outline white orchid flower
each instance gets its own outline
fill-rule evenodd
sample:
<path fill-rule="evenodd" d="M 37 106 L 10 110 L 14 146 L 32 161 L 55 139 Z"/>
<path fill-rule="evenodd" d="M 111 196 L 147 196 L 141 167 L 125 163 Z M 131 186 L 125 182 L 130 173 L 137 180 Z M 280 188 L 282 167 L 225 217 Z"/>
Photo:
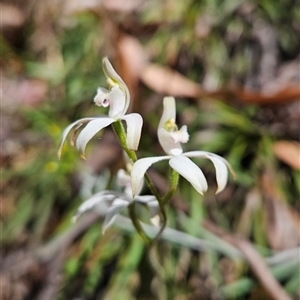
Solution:
<path fill-rule="evenodd" d="M 132 169 L 133 163 L 133 162 L 126 153 L 127 152 L 123 151 L 123 156 L 125 164 L 125 170 L 123 169 L 119 169 L 117 173 L 116 180 L 117 178 L 117 185 L 123 189 L 123 191 L 127 196 L 132 197 L 131 179 L 131 175 L 130 174 Z M 144 178 L 141 183 L 141 187 L 137 193 L 137 194 L 141 194 L 140 193 L 144 184 Z"/>
<path fill-rule="evenodd" d="M 71 144 L 76 147 L 82 157 L 85 157 L 85 149 L 87 144 L 95 134 L 104 128 L 119 120 L 124 120 L 126 123 L 126 142 L 129 150 L 137 150 L 140 139 L 143 120 L 141 116 L 136 113 L 126 114 L 126 112 L 130 103 L 130 96 L 129 91 L 126 85 L 119 75 L 116 72 L 107 58 L 103 58 L 103 70 L 107 78 L 107 82 L 110 89 L 98 88 L 96 96 L 94 97 L 94 101 L 97 106 L 109 107 L 108 116 L 102 116 L 94 118 L 85 118 L 78 120 L 71 124 L 64 130 L 58 152 L 59 157 L 61 156 L 62 148 L 67 137 L 71 130 L 74 129 L 71 139 Z M 83 125 L 87 125 L 78 133 Z"/>
<path fill-rule="evenodd" d="M 102 225 L 102 233 L 104 234 L 107 228 L 112 225 L 116 217 L 121 210 L 126 207 L 134 203 L 135 205 L 134 209 L 138 210 L 141 205 L 148 207 L 150 216 L 150 219 L 153 224 L 158 226 L 157 220 L 159 219 L 158 215 L 159 211 L 159 206 L 158 202 L 154 196 L 138 196 L 133 199 L 131 195 L 128 195 L 129 191 L 131 192 L 131 188 L 129 188 L 128 183 L 130 183 L 130 177 L 126 170 L 119 170 L 117 177 L 117 181 L 121 186 L 125 188 L 124 193 L 120 193 L 113 191 L 103 191 L 94 195 L 90 198 L 81 204 L 76 213 L 73 219 L 76 221 L 78 217 L 88 210 L 93 210 L 102 216 L 105 216 L 104 221 Z"/>
<path fill-rule="evenodd" d="M 95 210 L 100 216 L 105 216 L 104 221 L 102 225 L 102 233 L 104 234 L 107 228 L 112 225 L 116 217 L 122 209 L 129 206 L 133 201 L 138 204 L 148 206 L 151 218 L 155 217 L 158 213 L 159 206 L 157 201 L 155 197 L 147 195 L 145 196 L 137 196 L 134 200 L 123 193 L 119 193 L 114 191 L 103 191 L 94 195 L 90 198 L 82 203 L 78 209 L 73 219 L 75 221 L 84 213 L 90 210 Z"/>
<path fill-rule="evenodd" d="M 188 141 L 189 137 L 186 126 L 183 126 L 179 131 L 176 125 L 176 112 L 175 99 L 172 97 L 165 97 L 163 102 L 164 108 L 158 129 L 158 139 L 167 156 L 150 157 L 137 160 L 132 167 L 131 176 L 131 184 L 134 198 L 140 189 L 146 172 L 151 165 L 157 162 L 165 160 L 169 160 L 169 166 L 190 182 L 195 189 L 202 195 L 208 188 L 206 179 L 200 168 L 191 160 L 188 158 L 197 157 L 203 157 L 211 160 L 216 170 L 216 179 L 218 187 L 216 193 L 220 192 L 226 187 L 228 176 L 228 169 L 233 173 L 234 173 L 229 163 L 223 158 L 213 153 L 202 151 L 192 151 L 183 153 L 181 143 L 185 143 Z"/>

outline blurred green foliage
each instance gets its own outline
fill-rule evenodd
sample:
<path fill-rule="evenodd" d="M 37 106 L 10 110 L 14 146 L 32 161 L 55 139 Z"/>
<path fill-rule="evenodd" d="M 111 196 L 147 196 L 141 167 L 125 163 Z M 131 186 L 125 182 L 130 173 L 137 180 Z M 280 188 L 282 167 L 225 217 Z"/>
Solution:
<path fill-rule="evenodd" d="M 230 247 L 202 228 L 199 223 L 205 218 L 211 218 L 221 227 L 231 232 L 239 231 L 251 240 L 263 256 L 270 256 L 275 253 L 270 247 L 264 227 L 265 217 L 260 196 L 245 220 L 243 216 L 247 198 L 259 187 L 263 172 L 267 170 L 273 172 L 276 183 L 290 206 L 295 206 L 300 193 L 299 172 L 281 165 L 274 156 L 272 149 L 273 142 L 285 136 L 273 132 L 256 117 L 262 107 L 251 105 L 237 106 L 214 99 L 206 99 L 196 102 L 190 99 L 178 99 L 178 118 L 183 124 L 185 116 L 193 115 L 188 125 L 191 139 L 185 150 L 203 150 L 215 152 L 229 160 L 238 176 L 235 181 L 231 179 L 225 196 L 214 196 L 213 188 L 204 196 L 200 196 L 182 179 L 180 183 L 180 195 L 187 206 L 188 213 L 184 214 L 171 204 L 168 213 L 168 226 L 182 230 L 191 236 L 208 240 L 213 244 L 227 249 L 227 254 L 214 251 L 200 252 L 170 243 L 167 236 L 159 245 L 159 260 L 165 271 L 165 282 L 153 281 L 154 275 L 146 255 L 147 250 L 136 233 L 125 233 L 122 229 L 112 228 L 103 237 L 100 224 L 95 224 L 69 248 L 63 271 L 63 283 L 57 299 L 156 299 L 155 292 L 162 283 L 168 289 L 169 299 L 198 299 L 199 295 L 206 295 L 207 299 L 249 299 L 255 287 L 259 289 L 257 281 L 244 260 L 232 258 Z M 35 142 L 25 146 L 8 168 L 2 170 L 4 185 L 10 195 L 12 208 L 11 212 L 4 216 L 1 243 L 6 252 L 18 247 L 43 243 L 72 225 L 71 217 L 81 201 L 79 175 L 85 167 L 72 147 L 66 145 L 61 161 L 57 160 L 56 153 L 62 129 L 71 122 L 82 117 L 93 116 L 105 112 L 102 108 L 95 107 L 92 100 L 97 87 L 106 85 L 101 68 L 101 58 L 107 54 L 107 34 L 104 19 L 111 18 L 113 22 L 118 22 L 111 16 L 89 12 L 74 14 L 68 24 L 55 30 L 56 55 L 49 65 L 41 53 L 31 53 L 30 45 L 20 54 L 4 42 L 2 52 L 5 57 L 15 57 L 23 63 L 25 76 L 43 79 L 49 83 L 49 92 L 45 101 L 37 108 L 20 108 L 19 113 L 25 125 L 19 133 L 32 135 Z M 170 65 L 191 79 L 200 82 L 204 77 L 213 79 L 217 86 L 228 82 L 232 77 L 241 82 L 245 81 L 250 67 L 249 52 L 254 24 L 260 20 L 272 27 L 277 35 L 281 58 L 294 58 L 298 52 L 299 42 L 294 24 L 299 17 L 299 9 L 292 0 L 270 1 L 201 1 L 189 0 L 184 2 L 166 1 L 151 1 L 135 15 L 141 27 L 152 23 L 159 24 L 156 31 L 141 36 L 142 44 L 153 54 L 153 60 L 163 65 Z M 295 296 L 298 292 L 299 272 L 294 263 L 284 263 L 274 266 L 271 270 L 290 295 Z M 158 146 L 152 143 L 162 108 L 158 106 L 145 117 L 145 126 L 152 132 L 141 140 L 139 155 L 162 154 Z M 213 187 L 215 185 L 213 168 L 211 164 L 198 160 Z M 253 10 L 248 20 L 239 9 L 243 4 Z M 145 87 L 141 87 L 141 95 L 152 94 Z M 166 166 L 162 163 L 156 169 L 163 174 Z M 197 22 L 202 25 L 201 32 L 197 32 Z M 29 27 L 35 33 L 34 20 Z M 56 20 L 49 20 L 58 27 Z"/>

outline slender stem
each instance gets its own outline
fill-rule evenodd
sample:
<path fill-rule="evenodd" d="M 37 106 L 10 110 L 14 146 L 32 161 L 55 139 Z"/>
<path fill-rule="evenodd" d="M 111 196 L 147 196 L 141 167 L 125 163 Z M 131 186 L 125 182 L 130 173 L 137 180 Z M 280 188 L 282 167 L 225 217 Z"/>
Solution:
<path fill-rule="evenodd" d="M 122 120 L 115 121 L 112 125 L 116 134 L 118 137 L 122 147 L 127 154 L 132 160 L 134 162 L 138 161 L 137 160 L 137 157 L 135 152 L 133 151 L 128 149 L 126 141 L 126 133 L 123 125 L 121 121 Z M 161 201 L 161 197 L 155 187 L 147 173 L 145 175 L 145 179 L 151 191 L 160 203 Z"/>
<path fill-rule="evenodd" d="M 137 157 L 135 152 L 131 150 L 128 149 L 126 139 L 126 133 L 123 125 L 121 120 L 118 120 L 112 124 L 114 130 L 118 138 L 123 149 L 127 154 L 129 157 L 133 162 L 137 161 Z M 135 204 L 133 201 L 132 203 L 128 208 L 130 217 L 132 221 L 134 226 L 139 234 L 146 244 L 149 244 L 151 241 L 145 233 L 136 215 L 135 208 Z"/>
<path fill-rule="evenodd" d="M 150 244 L 151 242 L 150 238 L 146 235 L 136 215 L 135 206 L 135 202 L 133 202 L 128 206 L 129 214 L 129 215 L 131 219 L 134 226 L 138 233 L 144 241 L 146 244 Z"/>
<path fill-rule="evenodd" d="M 163 198 L 159 194 L 157 190 L 151 180 L 147 172 L 145 175 L 145 179 L 149 188 L 159 203 L 162 219 L 162 225 L 157 235 L 152 242 L 156 241 L 160 236 L 165 228 L 166 227 L 167 219 L 165 208 L 165 204 L 171 197 L 175 192 L 175 191 L 170 194 L 169 198 L 164 202 Z M 115 132 L 118 137 L 122 147 L 132 161 L 135 162 L 137 161 L 137 157 L 134 151 L 128 149 L 126 139 L 126 132 L 121 120 L 117 120 L 116 122 L 112 123 L 113 128 Z M 131 217 L 135 227 L 143 239 L 147 238 L 149 240 L 135 215 L 135 212 L 131 209 L 130 213 L 132 213 Z M 177 177 L 173 176 L 175 179 L 172 181 L 177 182 L 175 177 Z"/>
<path fill-rule="evenodd" d="M 162 201 L 163 205 L 166 205 L 172 197 L 176 192 L 179 179 L 179 173 L 172 169 L 171 175 L 170 178 L 170 188 L 168 192 L 162 197 Z"/>
<path fill-rule="evenodd" d="M 157 242 L 165 228 L 167 223 L 167 219 L 165 207 L 165 204 L 169 199 L 175 191 L 175 190 L 169 195 L 163 199 L 159 194 L 148 174 L 146 172 L 145 176 L 144 176 L 148 186 L 152 193 L 156 198 L 159 204 L 162 220 L 162 224 L 160 229 L 157 235 L 152 240 L 148 237 L 143 228 L 136 214 L 134 200 L 128 207 L 129 215 L 136 230 L 145 243 L 149 245 L 149 254 L 150 262 L 152 257 L 153 268 L 158 276 L 158 280 L 162 283 L 161 287 L 158 292 L 159 300 L 166 299 L 167 297 L 167 290 L 164 284 L 164 274 L 163 269 L 158 262 L 156 253 L 155 253 Z M 126 132 L 123 125 L 121 119 L 112 124 L 115 132 L 118 137 L 122 147 L 132 161 L 135 162 L 137 161 L 137 157 L 135 152 L 128 149 L 126 139 Z M 172 172 L 171 178 L 175 177 L 171 186 L 177 186 L 178 179 Z"/>
<path fill-rule="evenodd" d="M 167 217 L 166 213 L 165 206 L 161 205 L 163 206 L 160 206 L 160 210 L 162 218 L 162 223 L 159 231 L 155 237 L 153 239 L 151 244 L 153 244 L 159 239 L 166 227 L 167 223 Z"/>
<path fill-rule="evenodd" d="M 167 220 L 167 218 L 165 208 L 166 204 L 168 203 L 171 198 L 175 193 L 176 192 L 179 178 L 179 173 L 172 169 L 170 180 L 170 188 L 168 192 L 162 197 L 159 198 L 159 201 L 161 213 L 163 218 L 162 225 L 160 229 L 160 230 L 156 236 L 153 241 L 155 241 L 160 237 L 166 226 Z M 152 183 L 150 179 L 151 185 Z"/>
<path fill-rule="evenodd" d="M 161 227 L 158 233 L 155 237 L 152 242 L 153 243 L 157 240 L 158 240 L 165 228 L 167 224 L 167 217 L 165 207 L 163 200 L 163 199 L 159 194 L 153 183 L 151 179 L 147 173 L 146 172 L 144 176 L 148 186 L 152 193 L 156 198 L 158 201 L 162 218 L 162 222 Z"/>
<path fill-rule="evenodd" d="M 121 120 L 117 120 L 116 122 L 112 123 L 112 126 L 120 142 L 123 149 L 127 154 L 132 161 L 135 162 L 137 159 L 136 153 L 133 151 L 128 149 L 126 139 L 126 134 L 125 129 L 123 125 Z"/>
<path fill-rule="evenodd" d="M 161 197 L 158 192 L 151 179 L 147 173 L 146 172 L 144 176 L 147 184 L 152 193 L 157 199 L 160 204 L 161 201 Z"/>

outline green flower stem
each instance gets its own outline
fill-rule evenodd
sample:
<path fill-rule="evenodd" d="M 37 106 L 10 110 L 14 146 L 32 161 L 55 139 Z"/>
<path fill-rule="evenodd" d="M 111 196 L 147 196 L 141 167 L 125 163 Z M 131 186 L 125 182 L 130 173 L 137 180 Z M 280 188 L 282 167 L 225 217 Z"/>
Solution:
<path fill-rule="evenodd" d="M 170 179 L 170 188 L 168 192 L 162 197 L 162 201 L 163 205 L 166 205 L 172 197 L 176 192 L 179 179 L 179 173 L 172 169 Z"/>
<path fill-rule="evenodd" d="M 114 130 L 118 138 L 123 149 L 127 154 L 129 157 L 133 162 L 137 161 L 137 157 L 135 152 L 131 150 L 128 149 L 126 141 L 126 133 L 123 125 L 121 120 L 118 120 L 112 124 Z M 132 221 L 134 226 L 139 234 L 146 244 L 149 244 L 151 241 L 146 234 L 143 229 L 136 215 L 135 209 L 134 206 L 134 202 L 132 202 L 132 203 L 128 208 L 130 217 Z"/>
<path fill-rule="evenodd" d="M 165 208 L 165 203 L 152 182 L 148 174 L 146 172 L 145 177 L 145 179 L 149 188 L 154 196 L 155 196 L 159 203 L 161 213 L 162 217 L 162 225 L 159 232 L 153 241 L 157 240 L 165 228 L 166 227 L 167 219 Z M 116 122 L 112 123 L 113 128 L 118 138 L 123 149 L 127 154 L 132 161 L 135 162 L 137 161 L 137 157 L 135 152 L 131 150 L 128 149 L 126 141 L 126 132 L 121 120 L 117 120 Z M 143 239 L 145 240 L 146 235 L 143 230 L 143 229 L 136 216 L 134 211 L 130 211 L 130 216 L 136 229 Z M 172 196 L 171 194 L 169 198 Z"/>
<path fill-rule="evenodd" d="M 146 235 L 136 215 L 135 206 L 135 202 L 133 202 L 128 206 L 129 214 L 129 215 L 132 221 L 134 226 L 139 234 L 146 244 L 150 244 L 151 242 L 150 238 Z"/>
<path fill-rule="evenodd" d="M 156 198 L 158 200 L 161 214 L 162 218 L 162 224 L 160 229 L 158 233 L 154 239 L 153 238 L 152 244 L 157 240 L 158 240 L 165 228 L 167 224 L 167 217 L 164 203 L 162 198 L 159 194 L 152 181 L 147 173 L 144 176 L 148 186 L 152 193 Z"/>
<path fill-rule="evenodd" d="M 122 147 L 127 154 L 131 159 L 134 163 L 135 162 L 137 161 L 137 157 L 135 152 L 131 150 L 128 149 L 126 141 L 126 133 L 123 125 L 121 120 L 115 121 L 112 125 L 116 134 L 118 137 Z M 161 202 L 161 197 L 155 187 L 147 173 L 145 175 L 145 179 L 152 193 L 157 199 L 160 204 Z"/>
<path fill-rule="evenodd" d="M 112 126 L 120 142 L 123 149 L 127 154 L 132 161 L 135 162 L 137 159 L 136 153 L 133 151 L 128 149 L 126 139 L 126 134 L 125 129 L 123 125 L 121 120 L 117 120 L 116 122 L 112 123 Z"/>
<path fill-rule="evenodd" d="M 171 173 L 170 182 L 170 188 L 168 192 L 161 198 L 159 202 L 162 215 L 163 219 L 162 225 L 160 230 L 156 237 L 155 236 L 154 240 L 157 240 L 160 236 L 166 227 L 167 219 L 165 208 L 166 204 L 168 203 L 171 198 L 175 193 L 176 192 L 179 179 L 179 173 L 172 169 Z"/>

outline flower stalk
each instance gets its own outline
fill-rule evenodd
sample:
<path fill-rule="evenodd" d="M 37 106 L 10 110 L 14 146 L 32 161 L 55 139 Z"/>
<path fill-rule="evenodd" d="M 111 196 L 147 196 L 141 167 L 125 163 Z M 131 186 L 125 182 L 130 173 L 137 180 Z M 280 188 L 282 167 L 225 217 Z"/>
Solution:
<path fill-rule="evenodd" d="M 133 162 L 137 161 L 137 157 L 135 151 L 128 149 L 127 143 L 126 140 L 126 134 L 125 129 L 122 122 L 119 120 L 112 124 L 113 129 L 118 138 L 120 142 L 121 146 L 128 156 L 132 161 Z"/>
<path fill-rule="evenodd" d="M 108 114 L 97 117 L 80 119 L 67 126 L 63 132 L 58 154 L 60 159 L 67 136 L 72 132 L 71 139 L 71 144 L 76 147 L 81 157 L 85 159 L 85 151 L 88 143 L 98 132 L 109 126 L 113 128 L 122 148 L 127 155 L 126 170 L 120 170 L 118 179 L 120 184 L 124 189 L 122 193 L 111 191 L 103 191 L 94 195 L 79 207 L 76 218 L 87 210 L 94 209 L 105 217 L 102 227 L 103 233 L 114 221 L 119 212 L 126 207 L 133 224 L 139 234 L 146 243 L 152 245 L 160 236 L 167 224 L 166 206 L 176 192 L 180 175 L 184 177 L 201 195 L 209 188 L 206 179 L 201 169 L 191 159 L 197 157 L 209 159 L 216 169 L 217 193 L 221 192 L 226 187 L 228 176 L 228 170 L 233 173 L 231 166 L 225 159 L 213 153 L 202 151 L 183 152 L 182 144 L 188 142 L 189 136 L 186 124 L 179 128 L 176 123 L 176 106 L 174 97 L 165 97 L 163 103 L 163 112 L 158 127 L 157 133 L 159 142 L 166 154 L 162 156 L 142 158 L 138 159 L 136 154 L 139 144 L 142 130 L 143 120 L 142 116 L 136 113 L 126 114 L 131 100 L 129 90 L 122 78 L 116 72 L 108 59 L 104 58 L 102 64 L 104 73 L 107 78 L 108 89 L 98 86 L 94 101 L 97 106 L 108 108 Z M 168 160 L 171 171 L 169 182 L 169 189 L 164 196 L 160 195 L 147 172 L 151 165 L 164 160 Z M 156 237 L 151 241 L 145 232 L 136 212 L 136 205 L 146 205 L 150 213 L 150 219 L 156 226 L 160 225 L 160 229 Z M 153 195 L 140 195 L 145 180 L 150 190 Z"/>
<path fill-rule="evenodd" d="M 176 192 L 178 184 L 179 178 L 179 173 L 172 169 L 171 171 L 170 182 L 170 187 L 168 192 L 163 196 L 162 201 L 163 205 L 166 205 L 174 195 Z"/>
<path fill-rule="evenodd" d="M 150 244 L 151 243 L 151 239 L 147 236 L 143 229 L 139 220 L 138 219 L 137 214 L 136 216 L 135 204 L 133 201 L 128 207 L 128 209 L 129 215 L 135 228 L 137 232 L 141 237 L 146 244 Z"/>
<path fill-rule="evenodd" d="M 156 198 L 159 204 L 162 220 L 161 228 L 159 232 L 153 241 L 158 239 L 161 234 L 166 226 L 167 222 L 167 218 L 165 209 L 165 205 L 166 201 L 160 196 L 156 188 L 151 179 L 147 173 L 145 173 L 144 176 L 146 182 L 151 192 Z M 131 160 L 136 163 L 137 157 L 135 151 L 129 150 L 126 143 L 126 132 L 124 127 L 121 121 L 117 121 L 112 124 L 114 131 L 118 138 L 123 149 Z M 129 207 L 129 213 L 135 227 L 137 231 L 143 239 L 143 240 L 149 239 L 143 230 L 139 221 L 132 206 Z M 174 194 L 176 190 L 176 186 L 173 186 L 172 194 Z M 172 196 L 170 193 L 169 200 Z M 177 180 L 178 183 L 178 177 Z M 175 183 L 176 179 L 174 182 Z"/>

